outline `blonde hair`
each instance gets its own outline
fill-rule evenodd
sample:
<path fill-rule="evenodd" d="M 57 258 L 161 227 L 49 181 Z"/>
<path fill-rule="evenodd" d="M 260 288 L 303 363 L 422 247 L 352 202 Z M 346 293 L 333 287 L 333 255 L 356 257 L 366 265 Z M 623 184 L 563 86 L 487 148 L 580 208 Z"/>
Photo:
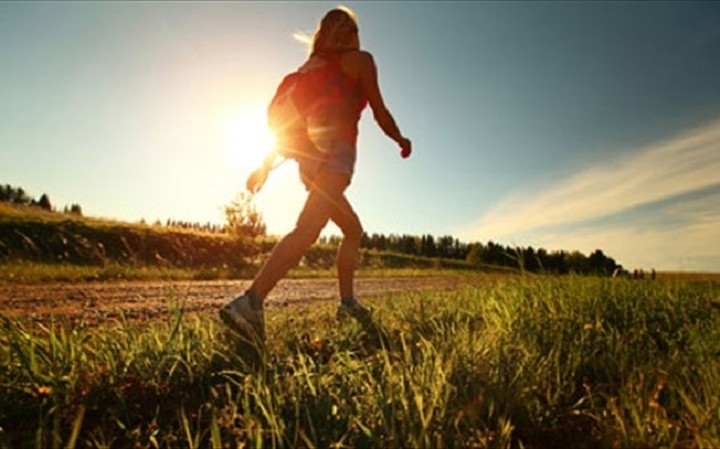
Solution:
<path fill-rule="evenodd" d="M 310 55 L 323 54 L 331 53 L 346 50 L 355 49 L 350 40 L 354 33 L 358 32 L 358 23 L 356 15 L 351 9 L 344 6 L 338 6 L 325 14 L 320 21 L 314 34 L 310 37 L 301 33 L 295 33 L 294 37 L 298 40 L 309 44 Z"/>

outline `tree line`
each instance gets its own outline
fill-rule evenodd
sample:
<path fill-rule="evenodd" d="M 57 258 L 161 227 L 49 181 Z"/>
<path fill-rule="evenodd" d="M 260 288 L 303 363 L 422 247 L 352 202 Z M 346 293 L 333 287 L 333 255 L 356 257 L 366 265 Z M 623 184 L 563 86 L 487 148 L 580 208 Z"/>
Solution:
<path fill-rule="evenodd" d="M 0 202 L 5 202 L 19 205 L 35 207 L 52 212 L 56 212 L 51 202 L 48 194 L 44 193 L 37 200 L 26 192 L 22 187 L 17 187 L 7 184 L 3 185 L 0 185 Z M 72 204 L 69 206 L 65 206 L 62 213 L 67 213 L 82 216 L 82 207 L 78 204 Z"/>
<path fill-rule="evenodd" d="M 588 256 L 578 251 L 567 251 L 563 250 L 551 251 L 543 248 L 523 247 L 504 245 L 490 241 L 484 244 L 480 242 L 466 243 L 449 235 L 438 237 L 429 234 L 421 235 L 370 234 L 364 233 L 361 240 L 361 248 L 372 250 L 391 252 L 423 257 L 462 260 L 471 265 L 491 265 L 515 268 L 531 272 L 546 272 L 558 274 L 576 273 L 580 274 L 609 276 L 623 268 L 613 258 L 606 256 L 601 249 L 597 249 Z M 324 244 L 339 245 L 340 237 L 332 236 L 320 239 Z"/>

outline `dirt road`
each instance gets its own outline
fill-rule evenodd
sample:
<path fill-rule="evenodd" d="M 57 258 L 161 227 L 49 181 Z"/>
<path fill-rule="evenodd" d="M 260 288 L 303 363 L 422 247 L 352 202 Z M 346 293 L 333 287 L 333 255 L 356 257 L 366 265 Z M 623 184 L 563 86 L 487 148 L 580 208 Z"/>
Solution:
<path fill-rule="evenodd" d="M 249 281 L 160 281 L 156 282 L 98 282 L 76 283 L 50 283 L 35 285 L 13 284 L 0 284 L 0 315 L 11 317 L 24 316 L 43 322 L 53 316 L 89 325 L 118 317 L 122 313 L 128 319 L 150 319 L 164 316 L 173 304 L 181 304 L 187 312 L 216 311 L 222 304 L 247 288 Z M 335 301 L 337 297 L 337 287 L 335 279 L 312 279 L 300 280 L 288 279 L 280 282 L 267 299 L 266 304 L 269 308 L 317 301 Z M 386 293 L 406 291 L 456 289 L 462 281 L 451 277 L 433 277 L 429 278 L 373 278 L 356 280 L 356 292 L 360 298 L 369 298 Z"/>

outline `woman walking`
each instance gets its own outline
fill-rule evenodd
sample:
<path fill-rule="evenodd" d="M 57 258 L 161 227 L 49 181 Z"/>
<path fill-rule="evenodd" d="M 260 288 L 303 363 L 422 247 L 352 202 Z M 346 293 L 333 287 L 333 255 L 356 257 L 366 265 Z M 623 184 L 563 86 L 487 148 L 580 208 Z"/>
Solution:
<path fill-rule="evenodd" d="M 345 191 L 350 184 L 355 165 L 358 124 L 362 110 L 369 104 L 375 120 L 383 132 L 398 144 L 403 158 L 410 157 L 411 141 L 402 135 L 393 117 L 385 105 L 377 82 L 377 71 L 372 55 L 360 49 L 358 26 L 354 13 L 346 8 L 336 8 L 325 14 L 313 36 L 310 57 L 298 72 L 309 72 L 323 66 L 331 76 L 324 78 L 333 83 L 334 93 L 333 106 L 320 117 L 308 117 L 308 136 L 315 147 L 304 156 L 297 156 L 301 178 L 308 191 L 308 196 L 293 230 L 277 243 L 266 262 L 247 290 L 220 309 L 220 318 L 240 334 L 262 342 L 265 338 L 263 306 L 264 299 L 288 270 L 297 265 L 306 251 L 317 239 L 322 230 L 330 219 L 339 227 L 343 235 L 336 259 L 340 301 L 337 313 L 338 318 L 352 317 L 362 322 L 370 319 L 370 311 L 356 299 L 353 286 L 360 242 L 363 230 L 359 219 L 345 195 Z M 256 191 L 266 179 L 275 158 L 274 153 L 247 179 L 248 190 Z"/>

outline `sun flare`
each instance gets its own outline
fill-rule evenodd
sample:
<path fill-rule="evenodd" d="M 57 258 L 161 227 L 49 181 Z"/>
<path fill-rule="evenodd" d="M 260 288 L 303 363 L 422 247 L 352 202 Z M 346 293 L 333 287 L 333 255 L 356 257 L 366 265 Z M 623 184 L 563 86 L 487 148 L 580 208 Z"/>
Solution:
<path fill-rule="evenodd" d="M 235 168 L 248 173 L 259 165 L 262 161 L 274 148 L 274 137 L 267 125 L 265 107 L 256 106 L 242 109 L 230 116 L 225 123 L 225 148 L 229 162 Z"/>

